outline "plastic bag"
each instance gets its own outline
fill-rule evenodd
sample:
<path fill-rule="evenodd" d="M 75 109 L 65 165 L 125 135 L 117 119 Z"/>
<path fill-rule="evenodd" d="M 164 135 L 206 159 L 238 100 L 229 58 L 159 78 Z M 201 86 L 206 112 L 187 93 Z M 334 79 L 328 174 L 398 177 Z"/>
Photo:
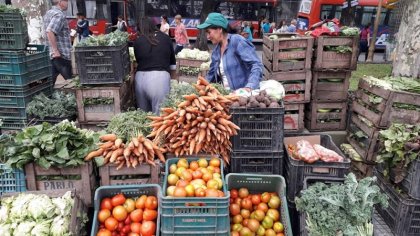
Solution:
<path fill-rule="evenodd" d="M 269 96 L 274 98 L 278 101 L 284 98 L 285 94 L 285 92 L 284 88 L 280 82 L 273 80 L 266 80 L 268 81 L 264 81 L 260 82 L 260 91 L 265 90 Z"/>

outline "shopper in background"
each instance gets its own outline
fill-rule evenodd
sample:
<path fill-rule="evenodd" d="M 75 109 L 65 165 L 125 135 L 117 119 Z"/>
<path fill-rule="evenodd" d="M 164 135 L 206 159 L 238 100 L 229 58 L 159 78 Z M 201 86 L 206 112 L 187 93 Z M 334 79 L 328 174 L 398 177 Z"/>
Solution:
<path fill-rule="evenodd" d="M 359 48 L 359 53 L 358 58 L 363 51 L 365 54 L 365 61 L 367 60 L 369 43 L 370 37 L 370 23 L 368 23 L 362 30 L 360 34 L 360 40 L 359 44 L 360 50 Z"/>
<path fill-rule="evenodd" d="M 168 94 L 170 90 L 170 86 L 171 74 L 174 79 L 175 73 L 176 63 L 173 45 L 169 36 L 157 29 L 150 18 L 146 17 L 140 18 L 138 23 L 139 35 L 138 39 L 134 43 L 134 52 L 137 63 L 138 63 L 137 70 L 135 77 L 135 91 L 138 109 L 139 108 L 147 112 L 151 111 L 158 115 L 159 113 L 160 105 Z"/>
<path fill-rule="evenodd" d="M 273 21 L 270 25 L 269 33 L 275 33 L 277 29 L 276 28 L 276 23 L 274 22 Z"/>
<path fill-rule="evenodd" d="M 175 51 L 175 55 L 176 55 L 185 47 L 186 47 L 190 46 L 188 37 L 187 32 L 185 26 L 182 22 L 182 18 L 181 15 L 176 15 L 175 18 L 176 27 L 175 30 L 175 40 L 176 44 Z"/>
<path fill-rule="evenodd" d="M 242 88 L 248 91 L 259 88 L 260 81 L 262 77 L 262 72 L 263 66 L 260 59 L 257 55 L 253 44 L 240 35 L 227 33 L 229 26 L 227 19 L 221 13 L 210 13 L 205 22 L 197 26 L 198 29 L 206 29 L 207 37 L 215 46 L 212 55 L 210 68 L 206 78 L 209 82 L 219 83 L 223 84 L 225 88 L 232 90 L 236 90 Z"/>
<path fill-rule="evenodd" d="M 286 21 L 287 20 L 281 20 L 277 30 L 276 29 L 276 33 L 287 33 L 288 29 L 288 27 Z"/>
<path fill-rule="evenodd" d="M 263 32 L 264 34 L 269 33 L 270 28 L 270 24 L 267 18 L 265 18 L 263 22 L 262 28 L 263 26 Z"/>
<path fill-rule="evenodd" d="M 292 33 L 296 33 L 296 28 L 297 22 L 294 18 L 292 21 L 291 19 L 291 23 L 288 28 L 287 32 Z"/>
<path fill-rule="evenodd" d="M 89 21 L 85 19 L 85 14 L 80 12 L 78 13 L 77 14 L 78 19 L 77 24 L 77 30 L 78 36 L 79 41 L 81 41 L 88 37 L 89 37 Z"/>
<path fill-rule="evenodd" d="M 250 22 L 244 22 L 244 27 L 242 32 L 241 35 L 249 41 L 252 42 L 253 40 L 252 32 L 250 26 Z"/>
<path fill-rule="evenodd" d="M 168 19 L 166 15 L 162 15 L 164 16 L 161 16 L 161 22 L 160 31 L 168 35 L 169 35 L 169 31 L 170 27 L 168 21 Z"/>
<path fill-rule="evenodd" d="M 124 32 L 128 31 L 127 30 L 127 25 L 126 21 L 124 21 L 122 16 L 121 15 L 117 17 L 118 21 L 117 24 L 114 26 L 112 26 L 117 28 L 117 30 Z"/>
<path fill-rule="evenodd" d="M 46 35 L 46 44 L 49 48 L 52 67 L 52 76 L 53 84 L 55 84 L 58 75 L 61 74 L 66 80 L 71 79 L 72 75 L 71 54 L 71 42 L 70 31 L 66 17 L 65 12 L 68 7 L 68 0 L 52 0 L 53 5 L 51 9 L 47 11 L 43 19 L 43 30 Z"/>

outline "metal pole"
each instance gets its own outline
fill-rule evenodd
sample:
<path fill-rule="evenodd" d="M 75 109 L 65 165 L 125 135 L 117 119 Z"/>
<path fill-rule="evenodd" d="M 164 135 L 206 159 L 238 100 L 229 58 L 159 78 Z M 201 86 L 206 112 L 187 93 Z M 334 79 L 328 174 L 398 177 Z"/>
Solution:
<path fill-rule="evenodd" d="M 374 30 L 372 35 L 372 39 L 370 41 L 370 46 L 369 46 L 367 62 L 372 62 L 373 60 L 374 52 L 375 48 L 375 44 L 378 30 L 378 28 L 380 20 L 382 7 L 382 1 L 384 0 L 379 0 L 377 9 L 376 16 L 374 24 Z"/>

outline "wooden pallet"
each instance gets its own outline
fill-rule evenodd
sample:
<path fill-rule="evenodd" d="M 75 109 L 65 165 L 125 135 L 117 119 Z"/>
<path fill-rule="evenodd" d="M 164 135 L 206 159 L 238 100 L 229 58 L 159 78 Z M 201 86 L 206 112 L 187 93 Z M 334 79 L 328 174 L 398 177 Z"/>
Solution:
<path fill-rule="evenodd" d="M 40 191 L 27 191 L 23 193 L 28 194 L 32 194 L 39 195 L 44 194 L 51 198 L 56 198 L 61 197 L 68 191 L 72 191 L 72 198 L 74 199 L 73 206 L 72 206 L 68 232 L 72 235 L 86 235 L 86 229 L 81 227 L 83 224 L 84 219 L 83 214 L 87 214 L 87 208 L 79 196 L 79 192 L 72 190 L 42 190 Z M 6 197 L 15 196 L 22 194 L 19 192 L 14 192 L 10 193 L 6 193 L 2 194 L 2 198 Z"/>
<path fill-rule="evenodd" d="M 100 184 L 101 186 L 110 185 L 130 185 L 153 184 L 158 184 L 159 179 L 160 167 L 158 162 L 155 167 L 148 164 L 144 164 L 140 165 L 135 168 L 130 168 L 124 167 L 118 170 L 116 170 L 117 165 L 113 164 L 108 164 L 104 166 L 99 167 Z"/>
<path fill-rule="evenodd" d="M 78 118 L 79 122 L 88 122 L 109 121 L 114 115 L 118 114 L 132 106 L 133 102 L 133 97 L 132 90 L 129 86 L 129 81 L 121 85 L 113 86 L 94 87 L 78 88 L 75 90 L 76 94 L 76 98 L 78 113 Z M 113 99 L 112 104 L 107 104 L 85 105 L 84 102 L 85 99 L 105 99 L 103 98 Z"/>
<path fill-rule="evenodd" d="M 282 83 L 286 93 L 285 97 L 283 98 L 286 103 L 302 103 L 309 102 L 310 100 L 311 81 L 312 75 L 310 70 L 306 70 L 285 72 L 272 72 L 265 68 L 264 67 L 263 76 L 263 80 L 274 80 L 278 81 Z"/>
<path fill-rule="evenodd" d="M 315 41 L 315 46 L 316 48 L 314 52 L 315 59 L 313 68 L 316 70 L 334 69 L 345 70 L 356 70 L 357 65 L 357 61 L 359 42 L 359 38 L 351 36 L 319 36 Z M 348 46 L 352 48 L 352 53 L 340 53 L 332 51 L 326 51 L 324 46 Z"/>
<path fill-rule="evenodd" d="M 351 120 L 348 128 L 347 129 L 347 140 L 362 158 L 364 162 L 370 164 L 374 164 L 376 160 L 376 155 L 378 147 L 379 133 L 380 129 L 373 127 L 368 126 L 367 124 L 362 121 L 356 113 L 351 114 Z M 353 134 L 357 132 L 364 132 L 362 133 L 368 137 L 359 139 Z"/>
<path fill-rule="evenodd" d="M 351 72 L 347 71 L 312 71 L 312 84 L 311 97 L 313 101 L 320 102 L 333 102 L 346 101 L 348 93 L 350 77 L 351 77 Z"/>
<path fill-rule="evenodd" d="M 263 64 L 270 70 L 274 72 L 283 71 L 289 71 L 311 69 L 312 50 L 314 39 L 308 36 L 301 36 L 293 34 L 264 34 L 263 43 Z M 269 36 L 272 35 L 278 35 L 280 39 L 270 39 Z"/>
<path fill-rule="evenodd" d="M 86 206 L 92 206 L 92 202 L 96 186 L 96 178 L 93 171 L 93 166 L 92 162 L 87 162 L 79 167 L 69 168 L 58 168 L 50 167 L 49 169 L 45 169 L 34 163 L 25 164 L 25 170 L 27 186 L 27 189 L 31 191 L 46 190 L 66 190 L 70 191 L 75 189 Z M 54 177 L 60 177 L 64 178 L 60 180 L 53 180 Z M 42 178 L 47 178 L 52 178 L 48 180 L 42 180 Z M 70 177 L 76 177 L 74 178 L 68 178 Z"/>
<path fill-rule="evenodd" d="M 312 102 L 306 105 L 305 116 L 305 125 L 308 130 L 313 131 L 321 131 L 342 130 L 346 130 L 347 118 L 347 102 L 332 102 L 324 103 L 312 101 Z M 318 111 L 321 109 L 332 109 L 328 112 L 324 112 Z"/>
<path fill-rule="evenodd" d="M 284 128 L 285 132 L 299 132 L 303 130 L 304 128 L 304 108 L 305 104 L 303 103 L 299 103 L 301 104 L 285 104 L 284 124 Z"/>
<path fill-rule="evenodd" d="M 395 107 L 396 104 L 408 104 L 418 106 L 420 106 L 420 94 L 405 92 L 387 90 L 382 87 L 370 84 L 365 80 L 363 79 L 359 81 L 359 89 L 355 92 L 356 96 L 356 101 L 353 102 L 352 107 L 353 111 L 365 117 L 373 123 L 377 128 L 387 128 L 394 122 L 413 124 L 420 124 L 420 111 L 410 110 Z M 375 103 L 371 100 L 372 95 L 383 98 L 380 102 Z"/>

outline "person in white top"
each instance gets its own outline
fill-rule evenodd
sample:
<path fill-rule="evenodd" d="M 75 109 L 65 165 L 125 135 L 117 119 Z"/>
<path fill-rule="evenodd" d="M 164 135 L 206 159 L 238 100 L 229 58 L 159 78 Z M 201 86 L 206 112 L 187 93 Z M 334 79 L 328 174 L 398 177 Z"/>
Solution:
<path fill-rule="evenodd" d="M 111 27 L 116 27 L 117 29 L 118 30 L 124 32 L 128 31 L 127 30 L 127 25 L 126 21 L 124 21 L 122 16 L 118 16 L 117 20 L 118 18 L 118 20 L 117 24 Z"/>
<path fill-rule="evenodd" d="M 161 16 L 161 22 L 160 31 L 168 35 L 169 35 L 169 31 L 170 27 L 168 23 L 168 19 L 166 15 L 162 15 L 164 16 Z"/>

